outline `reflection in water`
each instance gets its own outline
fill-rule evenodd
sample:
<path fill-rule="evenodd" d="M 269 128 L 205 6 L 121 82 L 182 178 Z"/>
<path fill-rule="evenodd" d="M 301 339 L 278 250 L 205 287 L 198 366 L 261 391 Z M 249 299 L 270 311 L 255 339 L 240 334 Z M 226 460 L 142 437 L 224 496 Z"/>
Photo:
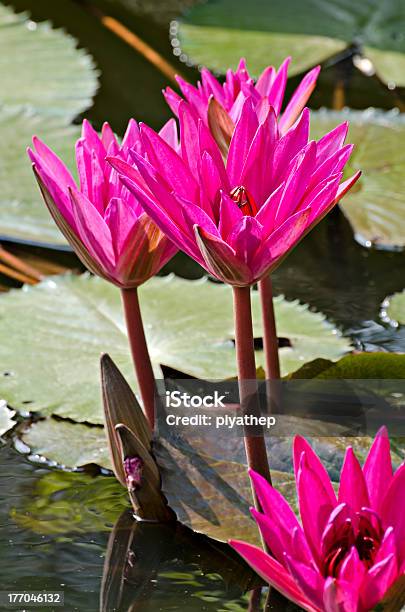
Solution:
<path fill-rule="evenodd" d="M 220 601 L 221 591 L 225 591 L 229 599 L 239 601 L 244 593 L 255 588 L 254 599 L 259 595 L 259 603 L 261 581 L 256 575 L 228 545 L 191 530 L 182 524 L 156 524 L 135 521 L 130 511 L 126 511 L 118 519 L 110 536 L 106 552 L 100 599 L 100 612 L 147 610 L 156 610 L 156 604 L 162 605 L 166 601 L 164 609 L 197 610 L 201 609 L 201 602 L 216 604 Z M 175 607 L 167 607 L 167 599 L 175 584 L 178 588 Z M 217 609 L 208 605 L 207 609 Z"/>

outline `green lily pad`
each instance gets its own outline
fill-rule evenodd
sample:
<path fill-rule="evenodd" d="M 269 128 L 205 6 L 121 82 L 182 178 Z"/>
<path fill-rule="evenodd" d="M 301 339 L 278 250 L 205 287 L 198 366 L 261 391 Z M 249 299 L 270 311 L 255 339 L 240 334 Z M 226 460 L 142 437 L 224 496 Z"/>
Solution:
<path fill-rule="evenodd" d="M 387 297 L 383 302 L 381 312 L 381 316 L 384 321 L 389 323 L 396 327 L 401 324 L 401 325 L 405 325 L 405 290 L 401 291 L 403 292 L 399 292 Z"/>
<path fill-rule="evenodd" d="M 359 181 L 343 200 L 340 206 L 354 230 L 356 239 L 365 246 L 390 249 L 403 248 L 405 244 L 405 230 L 403 221 L 405 201 L 405 151 L 400 145 L 405 134 L 405 118 L 393 112 L 381 112 L 371 109 L 364 111 L 354 111 L 332 112 L 324 110 L 312 114 L 312 136 L 317 138 L 343 121 L 349 121 L 350 127 L 347 141 L 356 145 L 347 170 L 347 175 L 352 174 L 356 169 L 361 169 L 363 173 Z"/>
<path fill-rule="evenodd" d="M 0 400 L 0 437 L 15 426 L 16 422 L 12 419 L 15 415 L 15 411 L 9 409 L 5 401 Z"/>
<path fill-rule="evenodd" d="M 288 54 L 294 57 L 291 74 L 297 74 L 335 55 L 355 43 L 366 58 L 372 62 L 379 76 L 387 82 L 401 86 L 405 85 L 405 38 L 403 34 L 405 26 L 405 9 L 402 0 L 388 0 L 382 3 L 377 0 L 350 3 L 345 0 L 331 0 L 327 2 L 291 0 L 250 0 L 248 9 L 244 0 L 209 0 L 190 9 L 181 20 L 172 42 L 194 63 L 206 65 L 224 74 L 228 66 L 235 68 L 240 56 L 246 57 L 253 73 L 257 75 L 270 63 L 279 64 Z"/>
<path fill-rule="evenodd" d="M 54 414 L 81 422 L 102 423 L 98 357 L 107 350 L 130 383 L 134 382 L 119 292 L 113 285 L 95 277 L 67 275 L 51 278 L 36 286 L 12 291 L 0 297 L 0 393 L 14 409 L 39 411 L 44 415 Z M 199 378 L 224 379 L 235 375 L 235 349 L 233 339 L 232 293 L 229 287 L 212 283 L 206 280 L 189 281 L 170 276 L 152 279 L 139 290 L 150 354 L 157 377 L 162 377 L 160 363 Z M 306 306 L 277 297 L 275 303 L 279 335 L 289 339 L 290 345 L 280 349 L 283 374 L 296 370 L 300 365 L 317 356 L 335 360 L 350 348 L 349 342 L 319 313 L 311 312 Z M 261 337 L 259 294 L 253 293 L 253 305 L 256 337 Z M 257 363 L 263 365 L 263 351 L 256 351 Z"/>
<path fill-rule="evenodd" d="M 100 427 L 91 427 L 73 423 L 64 420 L 58 421 L 52 418 L 48 418 L 32 424 L 21 437 L 22 441 L 29 447 L 32 453 L 58 464 L 62 467 L 73 468 L 82 467 L 93 463 L 112 470 L 104 429 Z"/>
<path fill-rule="evenodd" d="M 19 239 L 55 245 L 65 245 L 67 241 L 56 226 L 44 204 L 34 177 L 29 160 L 25 151 L 30 142 L 34 133 L 45 141 L 67 164 L 74 171 L 74 144 L 80 136 L 80 129 L 76 126 L 62 126 L 60 120 L 4 107 L 0 112 L 0 132 L 2 140 L 5 144 L 2 148 L 0 154 L 0 234 Z"/>
<path fill-rule="evenodd" d="M 405 379 L 405 355 L 385 352 L 379 352 L 367 353 L 360 353 L 347 355 L 341 358 L 338 362 L 334 363 L 328 360 L 318 359 L 308 363 L 298 370 L 290 375 L 288 379 L 329 379 L 364 380 L 368 379 L 379 380 L 388 380 Z"/>
<path fill-rule="evenodd" d="M 0 4 L 0 80 L 2 84 L 0 96 L 0 103 L 12 106 L 29 107 L 39 112 L 62 118 L 66 124 L 89 106 L 97 88 L 97 73 L 92 59 L 85 51 L 77 49 L 76 42 L 71 36 L 60 30 L 53 30 L 49 23 L 37 24 L 27 18 L 27 14 L 16 14 L 6 7 Z"/>

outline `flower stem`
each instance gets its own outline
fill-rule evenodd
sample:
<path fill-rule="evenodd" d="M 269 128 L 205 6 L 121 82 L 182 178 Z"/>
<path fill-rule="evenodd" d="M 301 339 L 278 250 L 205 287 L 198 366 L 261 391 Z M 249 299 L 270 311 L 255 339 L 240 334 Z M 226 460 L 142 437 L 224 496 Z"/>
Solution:
<path fill-rule="evenodd" d="M 256 368 L 255 361 L 250 287 L 233 287 L 234 304 L 235 337 L 240 399 L 241 405 L 245 412 L 248 406 L 249 414 L 260 417 L 260 410 L 257 400 Z M 248 466 L 271 482 L 270 474 L 263 431 L 257 436 L 257 427 L 255 427 L 255 436 L 246 426 L 244 440 Z M 255 506 L 259 507 L 258 501 L 254 493 Z M 256 391 L 256 401 L 252 401 L 253 396 Z"/>
<path fill-rule="evenodd" d="M 145 415 L 152 430 L 154 429 L 155 411 L 156 385 L 146 340 L 140 308 L 137 288 L 121 289 L 122 299 L 130 347 L 136 375 L 141 396 Z"/>
<path fill-rule="evenodd" d="M 278 347 L 278 340 L 277 336 L 274 309 L 271 278 L 268 274 L 264 279 L 259 282 L 259 289 L 262 313 L 263 335 L 263 344 L 265 359 L 265 371 L 267 380 L 276 380 L 280 378 L 280 369 Z"/>

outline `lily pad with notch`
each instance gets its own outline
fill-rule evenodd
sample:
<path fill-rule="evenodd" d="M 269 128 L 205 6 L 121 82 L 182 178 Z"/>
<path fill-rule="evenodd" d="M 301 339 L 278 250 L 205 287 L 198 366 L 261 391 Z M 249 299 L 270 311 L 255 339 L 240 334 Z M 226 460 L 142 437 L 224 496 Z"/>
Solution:
<path fill-rule="evenodd" d="M 246 57 L 252 71 L 256 76 L 270 63 L 279 65 L 286 56 L 290 55 L 294 57 L 291 74 L 297 74 L 352 47 L 361 57 L 366 58 L 381 79 L 392 85 L 405 86 L 405 9 L 402 0 L 350 2 L 346 0 L 331 0 L 327 2 L 291 0 L 251 0 L 248 9 L 244 0 L 209 0 L 195 6 L 180 18 L 178 29 L 173 35 L 173 44 L 195 64 L 204 65 L 224 74 L 228 66 L 235 68 L 239 57 Z"/>
<path fill-rule="evenodd" d="M 40 411 L 44 416 L 52 414 L 82 422 L 102 424 L 98 363 L 100 354 L 108 351 L 132 385 L 134 380 L 119 292 L 115 286 L 86 274 L 81 276 L 69 275 L 50 278 L 36 286 L 13 291 L 0 297 L 0 392 L 12 407 L 18 410 Z M 202 379 L 220 380 L 234 376 L 236 370 L 232 305 L 232 292 L 229 287 L 212 283 L 206 279 L 189 281 L 172 276 L 154 278 L 140 287 L 139 292 L 149 349 L 156 376 L 162 379 L 161 364 Z M 321 314 L 310 311 L 308 306 L 279 297 L 274 300 L 279 336 L 290 340 L 280 351 L 283 374 L 296 370 L 300 365 L 317 356 L 335 360 L 350 349 L 350 344 Z M 255 291 L 252 299 L 256 339 L 262 336 L 259 297 Z M 257 350 L 256 357 L 259 366 L 264 364 L 263 351 Z"/>

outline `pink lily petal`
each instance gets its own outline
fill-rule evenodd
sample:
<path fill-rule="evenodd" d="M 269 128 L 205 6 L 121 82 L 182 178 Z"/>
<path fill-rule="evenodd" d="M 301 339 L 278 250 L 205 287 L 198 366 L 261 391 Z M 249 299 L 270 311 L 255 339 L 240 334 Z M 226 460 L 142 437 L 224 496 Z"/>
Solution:
<path fill-rule="evenodd" d="M 397 563 L 394 555 L 392 554 L 387 557 L 382 561 L 374 565 L 368 572 L 362 586 L 361 599 L 364 610 L 371 610 L 379 602 L 390 587 L 394 582 L 397 576 Z"/>
<path fill-rule="evenodd" d="M 57 207 L 62 215 L 73 230 L 77 229 L 73 214 L 70 199 L 67 193 L 60 188 L 60 183 L 55 180 L 53 176 L 46 169 L 42 164 L 41 159 L 37 154 L 30 149 L 27 150 L 27 151 L 31 160 L 33 163 L 33 167 L 42 180 L 54 203 Z"/>
<path fill-rule="evenodd" d="M 199 116 L 204 118 L 205 123 L 206 119 L 207 106 L 203 99 L 201 98 L 200 94 L 196 88 L 185 81 L 181 77 L 177 76 L 176 79 L 183 94 L 190 104 L 192 106 L 196 108 Z"/>
<path fill-rule="evenodd" d="M 181 210 L 185 223 L 186 232 L 190 233 L 194 232 L 194 226 L 197 225 L 204 228 L 207 231 L 213 236 L 222 240 L 218 230 L 216 226 L 206 212 L 200 207 L 187 200 L 178 196 L 177 200 Z"/>
<path fill-rule="evenodd" d="M 295 91 L 281 117 L 279 123 L 280 132 L 283 134 L 294 124 L 302 110 L 303 110 L 315 87 L 321 66 L 317 66 L 305 75 L 298 87 Z"/>
<path fill-rule="evenodd" d="M 116 172 L 118 181 L 118 175 L 124 175 L 128 177 L 132 182 L 137 184 L 145 191 L 149 191 L 149 188 L 142 175 L 139 171 L 136 166 L 128 164 L 127 162 L 122 159 L 118 157 L 107 157 L 106 160 L 112 167 Z M 135 153 L 136 152 L 131 152 L 131 158 Z"/>
<path fill-rule="evenodd" d="M 396 559 L 397 557 L 397 548 L 396 546 L 394 529 L 392 527 L 388 527 L 386 530 L 383 538 L 374 560 L 374 563 L 377 564 L 382 561 L 387 557 L 393 554 Z"/>
<path fill-rule="evenodd" d="M 274 153 L 273 170 L 273 175 L 277 181 L 274 188 L 284 181 L 288 172 L 290 163 L 295 157 L 308 143 L 309 131 L 309 111 L 306 107 L 295 126 L 290 129 L 278 142 Z"/>
<path fill-rule="evenodd" d="M 60 184 L 66 184 L 67 186 L 76 187 L 76 183 L 72 175 L 66 166 L 54 152 L 42 141 L 38 137 L 33 136 L 32 140 L 36 153 L 35 157 L 31 159 L 35 160 L 38 166 L 39 157 L 41 160 L 41 166 L 46 167 L 47 173 L 53 176 L 55 181 Z"/>
<path fill-rule="evenodd" d="M 254 217 L 248 216 L 243 216 L 242 218 L 234 228 L 228 239 L 228 243 L 234 250 L 237 258 L 246 263 L 249 267 L 255 254 L 262 242 L 262 227 L 258 221 Z"/>
<path fill-rule="evenodd" d="M 103 168 L 100 164 L 99 160 L 94 151 L 92 151 L 91 158 L 91 180 L 92 202 L 95 208 L 99 211 L 102 216 L 104 215 L 106 198 L 107 194 L 107 187 L 105 183 Z"/>
<path fill-rule="evenodd" d="M 280 264 L 282 260 L 300 240 L 304 234 L 310 213 L 310 208 L 299 211 L 291 216 L 283 223 L 265 240 L 257 251 L 252 265 L 257 277 L 262 278 L 264 274 L 274 269 Z"/>
<path fill-rule="evenodd" d="M 294 559 L 285 552 L 285 560 L 290 573 L 300 589 L 311 603 L 314 603 L 318 608 L 322 609 L 323 597 L 323 592 L 325 580 L 321 575 L 318 570 L 308 566 Z"/>
<path fill-rule="evenodd" d="M 115 197 L 111 199 L 105 213 L 104 219 L 110 230 L 115 257 L 118 258 L 120 255 L 126 242 L 128 236 L 137 220 L 137 216 L 129 205 L 120 198 Z"/>
<path fill-rule="evenodd" d="M 340 484 L 338 498 L 338 503 L 346 503 L 354 512 L 358 511 L 364 506 L 368 507 L 370 505 L 367 487 L 360 464 L 354 453 L 352 448 L 348 447 L 346 451 L 340 478 Z"/>
<path fill-rule="evenodd" d="M 161 175 L 172 188 L 175 191 L 181 196 L 192 200 L 196 197 L 197 189 L 197 185 L 191 174 L 181 158 L 157 133 L 146 125 L 142 124 L 140 128 L 141 134 L 141 139 L 149 158 L 151 162 Z"/>
<path fill-rule="evenodd" d="M 319 458 L 310 445 L 302 436 L 295 436 L 293 444 L 293 458 L 295 477 L 297 478 L 301 460 L 302 453 L 305 452 L 306 461 L 310 467 L 316 474 L 322 484 L 331 504 L 335 506 L 337 502 L 335 493 L 329 476 L 325 468 Z"/>
<path fill-rule="evenodd" d="M 150 278 L 161 268 L 163 264 L 162 260 L 167 240 L 162 234 L 159 229 L 144 212 L 136 221 L 128 234 L 117 262 L 115 275 L 125 287 L 132 286 L 138 286 Z"/>
<path fill-rule="evenodd" d="M 240 91 L 234 102 L 229 110 L 229 115 L 232 120 L 235 125 L 239 119 L 242 112 L 242 110 L 246 100 L 246 97 L 243 91 Z"/>
<path fill-rule="evenodd" d="M 351 155 L 353 149 L 353 145 L 346 145 L 333 154 L 320 165 L 316 169 L 312 175 L 310 181 L 310 185 L 311 187 L 328 178 L 331 174 L 335 174 L 343 170 L 343 169 Z"/>
<path fill-rule="evenodd" d="M 311 212 L 309 219 L 309 227 L 313 227 L 317 223 L 324 217 L 324 210 L 334 205 L 335 200 L 338 192 L 340 181 L 342 177 L 342 172 L 335 175 L 332 175 L 320 183 L 304 197 L 300 204 L 300 207 L 305 206 L 305 207 L 310 206 Z"/>
<path fill-rule="evenodd" d="M 221 85 L 208 69 L 204 68 L 201 71 L 202 82 L 205 92 L 208 98 L 213 95 L 223 107 L 225 104 L 223 89 Z"/>
<path fill-rule="evenodd" d="M 353 584 L 354 588 L 360 593 L 362 582 L 366 573 L 366 567 L 360 559 L 357 549 L 353 546 L 343 562 L 339 571 L 339 579 Z"/>
<path fill-rule="evenodd" d="M 317 165 L 321 164 L 329 158 L 330 156 L 343 147 L 348 131 L 348 123 L 344 122 L 322 137 L 317 144 Z"/>
<path fill-rule="evenodd" d="M 392 480 L 393 472 L 390 451 L 390 444 L 388 434 L 386 427 L 382 427 L 378 432 L 370 449 L 363 467 L 364 477 L 367 485 L 372 508 L 378 512 L 380 511 L 384 496 Z"/>
<path fill-rule="evenodd" d="M 221 153 L 219 148 L 209 130 L 203 122 L 199 119 L 198 124 L 198 141 L 201 158 L 206 151 L 210 156 L 215 164 L 217 173 L 221 176 L 221 181 L 223 189 L 228 192 L 230 191 L 230 184 Z"/>
<path fill-rule="evenodd" d="M 328 577 L 325 582 L 323 597 L 324 606 L 323 608 L 324 612 L 357 612 L 358 595 L 353 589 L 351 584 L 341 580 L 337 580 L 331 577 Z"/>
<path fill-rule="evenodd" d="M 298 587 L 295 582 L 280 564 L 273 558 L 258 547 L 236 540 L 230 540 L 229 543 L 247 562 L 262 578 L 277 590 L 308 612 L 320 612 L 320 608 L 316 607 L 313 603 L 309 601 Z"/>
<path fill-rule="evenodd" d="M 297 518 L 290 506 L 281 493 L 270 485 L 267 480 L 253 470 L 249 470 L 249 475 L 253 485 L 261 507 L 264 513 L 276 522 L 284 525 L 287 530 L 291 532 L 296 528 L 301 529 Z"/>
<path fill-rule="evenodd" d="M 274 151 L 277 135 L 277 119 L 272 108 L 270 107 L 266 118 L 259 126 L 252 142 L 245 160 L 240 179 L 240 184 L 245 186 L 256 202 L 265 202 L 271 190 L 273 152 Z M 263 164 L 257 164 L 257 159 L 263 159 Z"/>
<path fill-rule="evenodd" d="M 230 144 L 226 168 L 230 183 L 234 186 L 240 185 L 241 175 L 246 158 L 252 141 L 258 127 L 258 120 L 250 99 L 247 99 L 243 107 L 241 115 L 236 125 Z"/>
<path fill-rule="evenodd" d="M 200 172 L 201 182 L 210 204 L 207 207 L 207 213 L 214 221 L 218 216 L 218 211 L 214 204 L 218 201 L 217 197 L 223 184 L 219 170 L 217 165 L 209 153 L 206 151 L 202 155 Z M 238 207 L 237 206 L 234 202 L 234 207 Z"/>
<path fill-rule="evenodd" d="M 286 181 L 283 194 L 275 217 L 276 224 L 281 224 L 296 211 L 296 208 L 303 196 L 307 187 L 308 181 L 314 167 L 316 156 L 316 143 L 312 140 L 297 156 L 293 167 L 289 176 Z"/>
<path fill-rule="evenodd" d="M 263 98 L 269 96 L 272 84 L 273 84 L 276 72 L 273 66 L 267 66 L 263 71 L 259 77 L 256 84 L 256 88 L 257 90 Z"/>
<path fill-rule="evenodd" d="M 334 204 L 338 203 L 357 181 L 360 177 L 362 173 L 360 172 L 362 171 L 357 171 L 354 175 L 342 183 L 339 187 L 336 197 L 334 201 Z"/>
<path fill-rule="evenodd" d="M 206 231 L 204 228 L 195 226 L 195 230 L 197 243 L 205 263 L 205 268 L 213 275 L 222 279 L 229 284 L 235 286 L 247 286 L 252 284 L 252 275 L 249 268 L 237 258 L 233 249 L 220 239 Z"/>
<path fill-rule="evenodd" d="M 175 119 L 171 117 L 164 125 L 159 131 L 159 135 L 173 150 L 177 151 L 179 144 L 177 125 Z"/>
<path fill-rule="evenodd" d="M 112 146 L 117 146 L 118 148 L 118 143 L 114 133 L 110 126 L 108 122 L 105 122 L 102 127 L 102 131 L 101 140 L 106 153 L 111 147 Z"/>
<path fill-rule="evenodd" d="M 181 101 L 178 108 L 178 112 L 181 135 L 181 154 L 183 159 L 187 164 L 193 176 L 198 176 L 200 159 L 199 140 L 199 133 L 197 120 L 188 105 L 183 101 Z"/>
<path fill-rule="evenodd" d="M 332 510 L 324 529 L 321 540 L 321 549 L 322 555 L 326 555 L 331 549 L 345 526 L 350 526 L 352 522 L 350 510 L 346 504 L 342 503 L 337 506 Z"/>
<path fill-rule="evenodd" d="M 238 222 L 242 219 L 243 215 L 240 209 L 230 197 L 222 191 L 221 196 L 219 212 L 219 227 L 218 225 L 219 232 L 223 240 L 227 242 L 230 233 Z"/>
<path fill-rule="evenodd" d="M 326 199 L 315 209 L 314 207 L 314 214 L 311 218 L 308 226 L 306 229 L 306 234 L 325 217 L 332 208 L 336 205 L 359 178 L 361 176 L 361 172 L 357 172 L 354 176 L 340 184 L 335 196 L 332 201 Z"/>
<path fill-rule="evenodd" d="M 284 567 L 288 569 L 284 553 L 286 552 L 291 553 L 291 535 L 287 531 L 281 522 L 277 523 L 266 515 L 260 513 L 254 508 L 250 509 L 252 515 L 256 522 L 272 556 Z"/>
<path fill-rule="evenodd" d="M 172 111 L 175 116 L 178 116 L 178 111 L 179 105 L 182 100 L 182 98 L 176 93 L 175 93 L 173 89 L 169 87 L 167 87 L 167 88 L 163 90 L 163 94 L 168 105 Z"/>
<path fill-rule="evenodd" d="M 139 128 L 137 123 L 134 119 L 130 119 L 125 133 L 122 142 L 122 148 L 125 149 L 134 148 L 138 144 L 140 144 L 140 135 Z"/>
<path fill-rule="evenodd" d="M 203 260 L 194 241 L 184 232 L 184 227 L 180 227 L 176 222 L 176 220 L 169 217 L 164 209 L 159 205 L 157 200 L 149 195 L 136 183 L 125 176 L 121 176 L 121 180 L 131 192 L 135 194 L 142 204 L 142 206 L 147 213 L 155 222 L 164 234 L 175 244 L 178 249 L 182 250 L 191 257 L 197 260 L 198 263 L 202 264 Z M 170 198 L 174 207 L 177 203 L 170 194 L 165 193 L 164 196 Z M 185 223 L 183 217 L 181 222 Z"/>
<path fill-rule="evenodd" d="M 277 116 L 280 113 L 285 91 L 287 80 L 288 71 L 289 65 L 291 61 L 291 57 L 287 57 L 282 64 L 279 69 L 274 79 L 270 92 L 268 96 L 270 104 L 274 109 Z"/>
<path fill-rule="evenodd" d="M 295 527 L 292 532 L 290 547 L 291 547 L 291 556 L 296 559 L 298 559 L 308 566 L 317 567 L 304 533 L 301 527 Z"/>
<path fill-rule="evenodd" d="M 93 205 L 83 194 L 76 190 L 69 189 L 73 213 L 77 228 L 80 238 L 92 257 L 104 268 L 109 272 L 113 269 L 115 262 L 115 257 L 110 230 L 103 218 Z"/>
<path fill-rule="evenodd" d="M 299 506 L 302 524 L 310 547 L 315 560 L 319 560 L 320 550 L 323 532 L 332 511 L 336 504 L 328 488 L 325 488 L 324 481 L 320 471 L 314 467 L 304 450 L 301 455 L 300 465 L 297 476 L 297 489 Z"/>
<path fill-rule="evenodd" d="M 84 119 L 82 126 L 82 136 L 81 140 L 85 143 L 88 150 L 90 151 L 94 151 L 98 158 L 101 163 L 104 159 L 107 152 L 97 132 L 91 125 L 87 119 Z"/>
<path fill-rule="evenodd" d="M 402 464 L 396 471 L 390 482 L 387 490 L 381 505 L 381 515 L 384 528 L 392 526 L 394 528 L 399 562 L 401 565 L 405 557 L 405 523 L 403 515 L 403 509 L 405 501 L 405 464 Z"/>

